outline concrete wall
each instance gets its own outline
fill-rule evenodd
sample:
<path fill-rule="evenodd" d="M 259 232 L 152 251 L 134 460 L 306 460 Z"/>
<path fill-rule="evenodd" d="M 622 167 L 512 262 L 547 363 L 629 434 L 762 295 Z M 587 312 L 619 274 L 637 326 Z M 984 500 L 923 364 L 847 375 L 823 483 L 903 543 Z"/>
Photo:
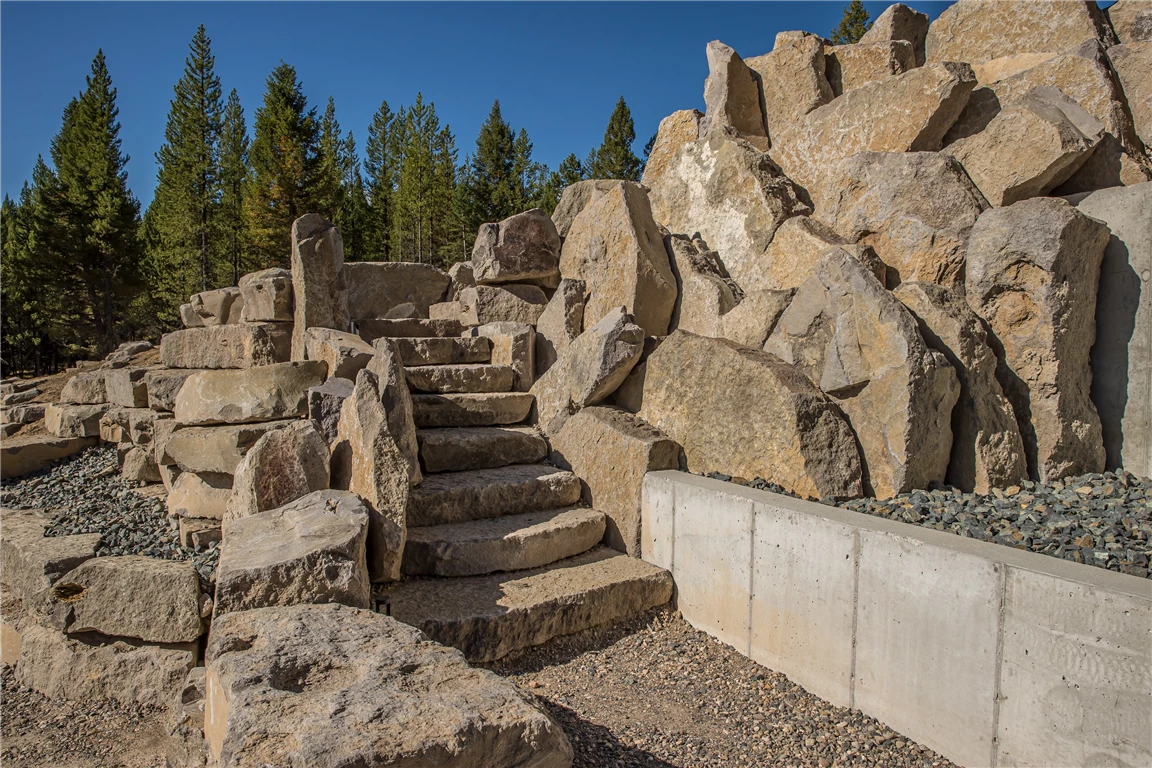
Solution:
<path fill-rule="evenodd" d="M 857 708 L 963 766 L 1152 766 L 1152 581 L 683 473 L 663 470 L 645 476 L 642 517 L 642 557 L 673 572 L 678 608 L 691 624 L 837 705 Z"/>

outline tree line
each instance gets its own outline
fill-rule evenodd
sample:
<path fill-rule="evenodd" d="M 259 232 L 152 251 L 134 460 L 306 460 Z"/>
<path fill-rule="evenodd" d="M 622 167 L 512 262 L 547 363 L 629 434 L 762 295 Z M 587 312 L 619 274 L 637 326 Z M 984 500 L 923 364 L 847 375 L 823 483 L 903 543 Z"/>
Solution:
<path fill-rule="evenodd" d="M 468 258 L 478 226 L 536 206 L 552 212 L 566 186 L 585 178 L 639 179 L 644 161 L 631 150 L 636 135 L 630 112 L 622 96 L 610 117 L 602 143 L 581 161 L 572 153 L 554 170 L 533 159 L 533 146 L 527 130 L 509 125 L 495 101 L 470 152 L 461 158 L 454 133 L 419 92 L 411 104 L 393 108 L 384 100 L 370 122 L 361 152 L 352 131 L 342 131 L 331 96 L 322 113 L 308 103 L 294 67 L 282 61 L 268 76 L 262 101 L 254 112 L 251 133 L 235 88 L 225 96 L 203 24 L 192 37 L 182 76 L 174 87 L 161 148 L 156 154 L 156 185 L 152 202 L 144 213 L 128 186 L 114 86 L 102 51 L 97 53 L 83 91 L 64 108 L 61 128 L 50 144 L 48 162 L 40 156 L 16 200 L 5 196 L 0 214 L 0 327 L 4 373 L 52 371 L 73 360 L 104 354 L 128 338 L 154 338 L 178 326 L 178 308 L 192 293 L 235 284 L 240 274 L 289 264 L 291 221 L 306 212 L 319 212 L 342 229 L 346 260 L 417 261 L 445 266 Z"/>

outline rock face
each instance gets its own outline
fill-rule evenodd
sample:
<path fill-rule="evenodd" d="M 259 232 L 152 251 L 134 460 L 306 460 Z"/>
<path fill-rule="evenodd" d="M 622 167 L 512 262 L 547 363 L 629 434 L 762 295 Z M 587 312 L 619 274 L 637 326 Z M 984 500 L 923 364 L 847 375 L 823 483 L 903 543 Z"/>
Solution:
<path fill-rule="evenodd" d="M 372 346 L 358 335 L 326 328 L 310 328 L 306 331 L 305 342 L 306 357 L 310 360 L 324 361 L 327 365 L 327 376 L 352 380 L 357 372 L 366 366 L 374 353 Z"/>
<path fill-rule="evenodd" d="M 1127 103 L 1131 111 L 1135 131 L 1146 147 L 1152 143 L 1152 7 L 1147 12 L 1149 32 L 1147 41 L 1129 43 L 1108 49 L 1107 54 L 1115 70 L 1123 89 Z"/>
<path fill-rule="evenodd" d="M 148 371 L 145 375 L 144 383 L 147 393 L 149 407 L 158 411 L 174 411 L 176 397 L 185 380 L 190 376 L 200 371 L 196 369 L 169 369 L 163 368 Z"/>
<path fill-rule="evenodd" d="M 100 534 L 85 534 L 57 537 L 45 537 L 44 532 L 52 519 L 38 511 L 3 510 L 0 538 L 0 554 L 4 575 L 4 583 L 18 591 L 24 599 L 31 599 L 49 588 L 63 576 L 94 556 L 100 541 Z"/>
<path fill-rule="evenodd" d="M 623 307 L 619 307 L 579 336 L 549 370 L 535 382 L 531 390 L 536 399 L 539 426 L 550 434 L 558 430 L 566 418 L 584 407 L 602 402 L 617 389 L 637 362 L 643 349 L 644 330 L 634 323 Z"/>
<path fill-rule="evenodd" d="M 744 142 L 714 135 L 710 138 L 683 144 L 664 176 L 654 181 L 651 191 L 652 213 L 661 224 L 676 233 L 698 233 L 720 256 L 729 274 L 746 291 L 774 287 L 761 282 L 764 265 L 763 255 L 777 229 L 790 216 L 811 213 L 811 208 L 801 201 L 794 184 L 783 176 L 770 157 Z M 666 328 L 653 327 L 641 322 L 647 335 L 664 335 Z M 599 318 L 593 311 L 588 319 Z M 590 281 L 590 292 L 596 287 Z"/>
<path fill-rule="evenodd" d="M 113 404 L 128 408 L 144 408 L 148 406 L 147 385 L 145 379 L 148 369 L 132 367 L 122 367 L 106 371 L 105 379 L 108 401 Z"/>
<path fill-rule="evenodd" d="M 826 499 L 849 499 L 861 495 L 861 462 L 852 429 L 839 409 L 796 369 L 771 355 L 721 339 L 709 339 L 677 330 L 647 358 L 640 417 L 683 446 L 688 469 L 694 473 L 722 472 L 743 477 L 769 479 L 802 496 Z"/>
<path fill-rule="evenodd" d="M 915 56 L 911 45 L 903 41 L 883 41 L 870 43 L 860 43 L 848 45 L 828 46 L 825 51 L 825 73 L 834 95 L 839 96 L 867 84 L 909 71 L 915 67 Z"/>
<path fill-rule="evenodd" d="M 183 643 L 195 641 L 204 630 L 200 612 L 199 576 L 189 563 L 138 556 L 96 557 L 86 561 L 60 579 L 47 593 L 47 612 L 53 625 L 59 630 L 70 634 L 96 632 L 104 635 L 127 637 L 155 643 Z"/>
<path fill-rule="evenodd" d="M 161 362 L 168 368 L 216 369 L 243 368 L 268 365 L 290 359 L 290 329 L 279 323 L 245 323 L 203 328 L 191 328 L 166 334 L 161 341 Z"/>
<path fill-rule="evenodd" d="M 187 313 L 182 310 L 182 316 L 187 327 L 213 326 L 240 323 L 243 313 L 243 298 L 239 287 L 228 287 L 194 294 L 190 299 Z"/>
<path fill-rule="evenodd" d="M 603 407 L 589 407 L 571 417 L 552 438 L 552 463 L 577 474 L 583 480 L 585 501 L 608 517 L 605 544 L 636 557 L 640 556 L 642 478 L 646 472 L 679 468 L 679 445 L 658 430 L 626 411 Z"/>
<path fill-rule="evenodd" d="M 308 415 L 320 433 L 330 445 L 336 438 L 341 408 L 344 400 L 352 394 L 354 385 L 352 381 L 348 379 L 329 377 L 322 386 L 310 388 L 308 392 Z"/>
<path fill-rule="evenodd" d="M 678 290 L 669 330 L 680 329 L 709 337 L 722 335 L 722 317 L 736 306 L 744 294 L 730 277 L 716 253 L 710 250 L 703 239 L 674 234 L 666 237 L 665 242 L 673 272 L 676 277 Z"/>
<path fill-rule="evenodd" d="M 166 439 L 158 432 L 156 439 L 157 463 L 167 465 L 175 464 L 184 472 L 210 472 L 232 475 L 248 450 L 268 431 L 278 429 L 292 422 L 281 421 L 265 423 L 182 428 L 170 434 Z"/>
<path fill-rule="evenodd" d="M 1105 458 L 1099 418 L 1090 397 L 1091 377 L 1089 354 L 1096 336 L 1095 312 L 1101 262 L 1110 235 L 1106 225 L 1084 215 L 1063 199 L 1037 198 L 983 213 L 969 238 L 966 285 L 968 302 L 989 325 L 1000 345 L 996 355 L 1002 359 L 1001 383 L 1014 408 L 1024 442 L 1030 475 L 1048 480 L 1103 470 Z"/>
<path fill-rule="evenodd" d="M 794 294 L 794 290 L 761 290 L 750 293 L 731 311 L 721 318 L 721 331 L 718 335 L 742 345 L 757 349 L 762 348 L 782 314 L 789 304 Z"/>
<path fill-rule="evenodd" d="M 341 237 L 337 228 L 318 214 L 306 214 L 293 222 L 291 259 L 294 303 L 294 325 L 291 348 L 291 360 L 305 360 L 306 332 L 308 328 L 316 326 L 346 331 L 350 328 L 346 289 L 343 270 L 344 256 Z"/>
<path fill-rule="evenodd" d="M 645 166 L 642 183 L 650 188 L 664 175 L 680 147 L 686 143 L 695 141 L 699 138 L 700 124 L 703 115 L 696 109 L 677 111 L 661 120 L 657 132 L 656 139 Z M 565 194 L 571 187 L 565 189 Z M 570 218 L 567 223 L 571 224 Z"/>
<path fill-rule="evenodd" d="M 663 236 L 653 217 L 653 209 L 642 186 L 631 182 L 615 182 L 611 189 L 589 204 L 575 219 L 563 245 L 560 268 L 565 277 L 583 280 L 588 288 L 583 320 L 585 328 L 599 321 L 617 307 L 623 305 L 649 336 L 666 334 L 676 292 L 675 283 L 663 244 Z"/>
<path fill-rule="evenodd" d="M 953 443 L 946 481 L 966 492 L 990 493 L 993 488 L 1005 488 L 1027 478 L 1027 466 L 1023 446 L 1014 412 L 996 377 L 997 362 L 985 328 L 961 294 L 934 284 L 909 282 L 898 287 L 893 294 L 918 318 L 926 344 L 947 357 L 957 374 L 961 393 L 952 414 Z"/>
<path fill-rule="evenodd" d="M 419 316 L 427 318 L 429 306 L 441 300 L 449 286 L 449 274 L 431 265 L 418 263 L 396 262 L 350 262 L 342 266 L 342 279 L 347 291 L 347 307 L 350 318 L 355 321 L 387 317 L 389 312 L 408 302 L 414 306 Z"/>
<path fill-rule="evenodd" d="M 913 49 L 915 67 L 925 64 L 926 54 L 925 47 L 929 24 L 929 16 L 916 11 L 901 3 L 892 4 L 873 22 L 872 26 L 861 38 L 860 43 L 874 43 L 884 41 L 907 41 Z"/>
<path fill-rule="evenodd" d="M 865 152 L 842 160 L 828 174 L 824 194 L 814 199 L 817 219 L 851 240 L 872 246 L 887 268 L 889 287 L 905 280 L 914 280 L 954 286 L 963 278 L 964 250 L 967 236 L 986 203 L 958 163 L 950 157 L 934 153 L 891 153 Z"/>
<path fill-rule="evenodd" d="M 310 603 L 340 603 L 357 608 L 369 608 L 370 586 L 366 562 L 366 541 L 369 510 L 356 495 L 343 491 L 319 490 L 303 496 L 281 507 L 249 516 L 225 521 L 223 528 L 225 543 L 217 571 L 214 609 L 216 617 L 235 611 Z"/>
<path fill-rule="evenodd" d="M 455 263 L 448 271 L 450 283 L 444 297 L 444 301 L 457 301 L 460 293 L 464 288 L 476 286 L 472 263 L 468 261 Z"/>
<path fill-rule="evenodd" d="M 463 324 L 469 326 L 483 325 L 498 322 L 513 322 L 534 325 L 548 303 L 547 295 L 538 286 L 522 284 L 496 285 L 478 285 L 473 288 L 466 288 L 461 291 L 459 302 L 460 306 L 460 319 Z"/>
<path fill-rule="evenodd" d="M 231 495 L 224 519 L 234 520 L 281 507 L 312 492 L 327 489 L 329 485 L 330 456 L 327 442 L 310 420 L 302 420 L 264 434 L 245 455 L 236 469 Z"/>
<path fill-rule="evenodd" d="M 572 751 L 560 728 L 511 683 L 487 671 L 469 667 L 460 653 L 427 640 L 420 631 L 380 614 L 339 605 L 311 605 L 245 611 L 225 615 L 215 625 L 207 653 L 208 676 L 205 730 L 211 757 L 220 768 L 265 764 L 322 766 L 443 764 L 566 768 L 572 761 Z M 294 734 L 290 739 L 269 732 L 269 722 L 275 722 L 279 732 Z"/>
<path fill-rule="evenodd" d="M 577 182 L 566 187 L 553 214 L 552 219 L 562 240 L 566 238 L 576 218 L 584 209 L 621 183 L 617 180 L 596 179 Z"/>
<path fill-rule="evenodd" d="M 174 480 L 167 498 L 167 507 L 169 515 L 179 517 L 222 520 L 225 516 L 232 493 L 233 475 L 209 472 L 181 472 Z"/>
<path fill-rule="evenodd" d="M 257 322 L 285 322 L 293 320 L 292 277 L 288 270 L 277 268 L 246 274 L 238 280 L 238 287 L 243 297 L 243 320 L 248 323 Z"/>
<path fill-rule="evenodd" d="M 769 285 L 776 290 L 796 289 L 810 276 L 821 255 L 830 248 L 841 247 L 848 251 L 857 249 L 826 225 L 809 216 L 796 216 L 785 221 L 777 231 L 765 254 L 765 273 L 761 280 L 762 284 Z"/>
<path fill-rule="evenodd" d="M 765 112 L 770 139 L 775 143 L 789 140 L 789 135 L 808 113 L 832 100 L 834 96 L 825 74 L 824 42 L 819 36 L 801 32 L 781 32 L 776 37 L 773 50 L 767 55 L 746 59 L 746 64 L 760 76 L 764 100 Z"/>
<path fill-rule="evenodd" d="M 507 218 L 500 222 L 482 224 L 478 231 L 471 258 L 474 279 L 477 284 L 520 283 L 541 283 L 555 285 L 559 278 L 560 237 L 552 220 L 538 207 Z"/>
<path fill-rule="evenodd" d="M 192 376 L 186 381 L 176 399 L 175 416 L 178 424 L 199 425 L 226 423 L 234 424 L 290 418 L 307 415 L 307 390 L 323 383 L 327 367 L 324 361 L 302 361 L 270 365 L 238 371 L 203 371 Z"/>
<path fill-rule="evenodd" d="M 537 320 L 535 342 L 535 376 L 543 375 L 583 330 L 586 286 L 584 281 L 564 278 L 561 282 L 545 309 Z"/>
<path fill-rule="evenodd" d="M 1117 36 L 1122 44 L 1129 44 L 1135 42 L 1152 41 L 1152 7 L 1148 6 L 1146 0 L 1119 0 L 1108 8 L 1105 12 Z"/>
<path fill-rule="evenodd" d="M 914 317 L 859 262 L 842 252 L 831 251 L 823 257 L 812 278 L 803 283 L 763 348 L 797 368 L 839 404 L 853 427 L 863 453 L 865 489 L 881 499 L 945 480 L 952 443 L 951 414 L 960 392 L 957 377 L 945 356 L 926 347 Z"/>
<path fill-rule="evenodd" d="M 61 391 L 59 402 L 69 404 L 98 404 L 108 402 L 106 386 L 106 380 L 107 370 L 95 370 L 93 371 L 81 371 L 68 380 Z"/>
<path fill-rule="evenodd" d="M 737 136 L 764 152 L 770 147 L 761 102 L 761 87 L 757 76 L 732 48 L 718 41 L 712 41 L 707 46 L 707 57 L 709 68 L 709 75 L 705 82 L 704 97 L 706 108 L 705 115 L 700 126 L 700 135 L 705 137 L 716 133 L 722 134 L 730 129 Z"/>

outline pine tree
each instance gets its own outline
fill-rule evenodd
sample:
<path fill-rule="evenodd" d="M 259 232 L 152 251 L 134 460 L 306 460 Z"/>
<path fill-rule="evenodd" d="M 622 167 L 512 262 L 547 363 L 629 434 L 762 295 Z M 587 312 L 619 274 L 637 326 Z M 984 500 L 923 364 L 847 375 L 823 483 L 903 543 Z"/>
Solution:
<path fill-rule="evenodd" d="M 561 184 L 560 191 L 572 184 L 579 182 L 585 178 L 585 170 L 578 159 L 575 154 L 569 154 L 561 163 L 557 172 L 560 178 Z"/>
<path fill-rule="evenodd" d="M 587 167 L 589 177 L 599 179 L 616 179 L 639 181 L 642 165 L 640 159 L 631 151 L 631 146 L 635 139 L 635 131 L 632 117 L 622 95 L 616 105 L 608 123 L 601 146 L 590 155 Z"/>
<path fill-rule="evenodd" d="M 657 134 L 653 134 L 644 146 L 641 161 L 640 173 L 642 175 L 649 159 L 657 138 Z"/>
<path fill-rule="evenodd" d="M 548 173 L 543 189 L 538 206 L 550 215 L 554 212 L 565 189 L 572 184 L 584 180 L 583 167 L 575 154 L 569 154 L 561 163 L 557 171 Z"/>
<path fill-rule="evenodd" d="M 320 131 L 316 154 L 316 169 L 312 194 L 314 210 L 335 223 L 341 218 L 343 179 L 342 157 L 344 150 L 340 127 L 335 114 L 334 98 L 329 97 L 325 111 L 320 124 Z"/>
<path fill-rule="evenodd" d="M 852 0 L 849 4 L 845 6 L 840 23 L 830 34 L 831 42 L 836 45 L 854 44 L 859 42 L 865 33 L 871 28 L 872 24 L 870 17 L 861 0 Z"/>
<path fill-rule="evenodd" d="M 454 138 L 447 127 L 441 129 L 434 104 L 423 102 L 422 94 L 418 94 L 415 103 L 404 112 L 402 120 L 397 118 L 393 134 L 396 147 L 397 181 L 393 199 L 392 246 L 399 259 L 435 263 L 440 263 L 455 251 L 449 245 L 454 241 L 453 210 L 456 154 Z"/>
<path fill-rule="evenodd" d="M 467 229 L 474 233 L 481 223 L 499 221 L 518 212 L 522 188 L 515 172 L 515 136 L 510 126 L 503 119 L 499 103 L 496 99 L 479 133 L 475 152 L 472 156 L 466 205 Z"/>
<path fill-rule="evenodd" d="M 364 166 L 366 191 L 368 200 L 368 215 L 365 246 L 373 259 L 392 260 L 390 237 L 392 225 L 392 200 L 396 176 L 396 162 L 393 152 L 393 131 L 396 118 L 391 111 L 387 101 L 383 101 L 375 114 L 369 127 Z"/>
<path fill-rule="evenodd" d="M 370 259 L 367 247 L 369 216 L 369 205 L 353 134 L 350 130 L 343 144 L 340 158 L 342 181 L 341 185 L 342 201 L 340 219 L 336 222 L 340 229 L 344 245 L 345 259 L 349 261 Z"/>
<path fill-rule="evenodd" d="M 247 272 L 249 264 L 246 256 L 247 224 L 244 200 L 244 187 L 248 172 L 248 153 L 249 141 L 244 114 L 237 92 L 233 88 L 224 108 L 219 145 L 219 166 L 221 194 L 219 216 L 223 255 L 231 268 L 232 284 L 237 283 L 241 274 Z"/>

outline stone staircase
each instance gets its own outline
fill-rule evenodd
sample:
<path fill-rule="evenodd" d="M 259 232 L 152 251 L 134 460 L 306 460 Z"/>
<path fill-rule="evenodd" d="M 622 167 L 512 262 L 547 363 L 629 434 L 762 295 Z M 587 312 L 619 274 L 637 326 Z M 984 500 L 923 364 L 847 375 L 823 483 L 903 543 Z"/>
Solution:
<path fill-rule="evenodd" d="M 454 330 L 443 322 L 408 320 L 398 330 L 428 334 L 395 336 L 412 394 L 423 481 L 410 495 L 408 514 L 408 538 L 403 561 L 404 580 L 388 589 L 392 615 L 423 630 L 433 639 L 460 649 L 472 661 L 489 661 L 564 634 L 623 619 L 666 602 L 671 597 L 671 577 L 665 570 L 599 545 L 606 525 L 603 512 L 580 507 L 581 483 L 577 476 L 544 463 L 551 449 L 541 433 L 526 423 L 534 396 L 511 391 L 514 379 L 512 367 L 492 364 L 489 339 L 448 335 Z"/>

